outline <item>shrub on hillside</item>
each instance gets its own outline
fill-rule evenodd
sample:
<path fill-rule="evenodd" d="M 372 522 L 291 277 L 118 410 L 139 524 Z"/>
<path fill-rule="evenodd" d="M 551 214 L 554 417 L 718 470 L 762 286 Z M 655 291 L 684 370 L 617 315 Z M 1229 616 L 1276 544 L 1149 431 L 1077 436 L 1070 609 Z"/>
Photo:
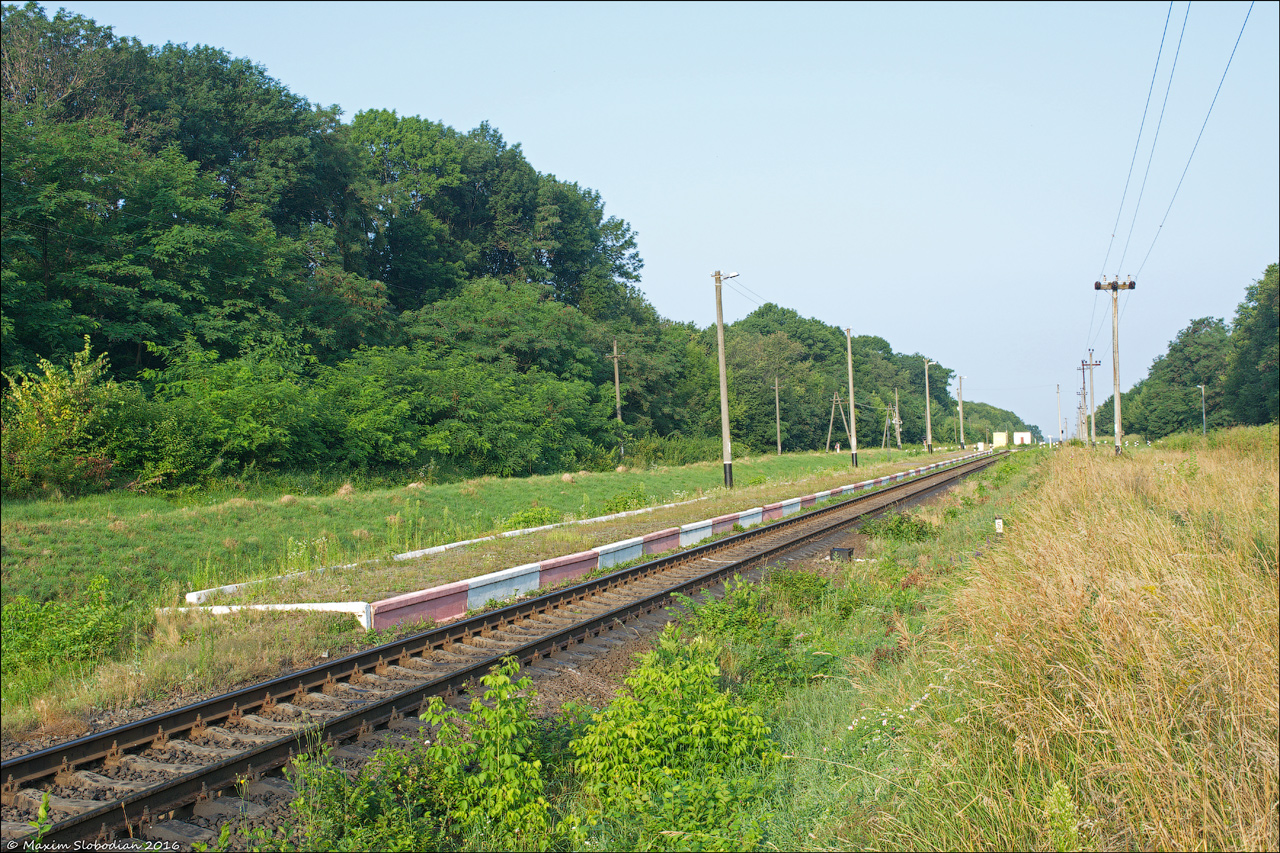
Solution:
<path fill-rule="evenodd" d="M 7 377 L 10 391 L 5 395 L 0 423 L 0 486 L 6 496 L 23 496 L 39 493 L 83 494 L 108 488 L 121 459 L 147 428 L 148 404 L 138 386 L 120 384 L 105 377 L 109 369 L 105 354 L 93 358 L 87 336 L 84 350 L 74 355 L 66 367 L 40 359 L 40 373 L 22 373 Z"/>

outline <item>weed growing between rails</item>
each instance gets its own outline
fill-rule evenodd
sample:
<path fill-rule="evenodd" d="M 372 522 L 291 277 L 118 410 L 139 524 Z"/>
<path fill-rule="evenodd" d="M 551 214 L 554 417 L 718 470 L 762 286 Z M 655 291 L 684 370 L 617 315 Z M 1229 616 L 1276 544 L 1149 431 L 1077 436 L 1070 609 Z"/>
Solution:
<path fill-rule="evenodd" d="M 536 719 L 529 715 L 536 696 L 528 679 L 514 680 L 519 667 L 510 658 L 480 680 L 485 693 L 460 714 L 433 700 L 413 748 L 381 750 L 369 764 L 352 775 L 325 756 L 295 760 L 290 776 L 300 794 L 293 804 L 293 824 L 270 835 L 260 830 L 237 836 L 224 829 L 219 849 L 292 850 L 546 850 L 550 849 L 753 850 L 764 841 L 761 814 L 764 772 L 781 760 L 762 717 L 719 686 L 715 646 L 686 639 L 678 630 L 668 629 L 654 650 L 641 658 L 626 691 L 600 712 L 567 704 L 555 719 Z"/>

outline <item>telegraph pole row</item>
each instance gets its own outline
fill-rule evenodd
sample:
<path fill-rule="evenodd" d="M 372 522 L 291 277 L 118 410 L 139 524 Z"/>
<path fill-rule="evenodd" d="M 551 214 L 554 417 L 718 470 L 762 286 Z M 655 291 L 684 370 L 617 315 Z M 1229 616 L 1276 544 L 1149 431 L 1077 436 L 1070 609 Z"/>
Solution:
<path fill-rule="evenodd" d="M 1094 362 L 1093 348 L 1089 348 L 1089 361 L 1086 363 L 1089 369 L 1089 423 L 1090 445 L 1092 447 L 1096 446 L 1096 407 L 1094 395 L 1093 368 L 1101 365 L 1100 362 Z"/>
<path fill-rule="evenodd" d="M 1084 440 L 1087 433 L 1086 427 L 1087 423 L 1085 413 L 1087 400 L 1086 389 L 1086 371 L 1088 368 L 1088 363 L 1082 359 L 1080 368 L 1075 368 L 1081 372 L 1081 388 L 1078 394 L 1080 396 L 1078 437 Z"/>

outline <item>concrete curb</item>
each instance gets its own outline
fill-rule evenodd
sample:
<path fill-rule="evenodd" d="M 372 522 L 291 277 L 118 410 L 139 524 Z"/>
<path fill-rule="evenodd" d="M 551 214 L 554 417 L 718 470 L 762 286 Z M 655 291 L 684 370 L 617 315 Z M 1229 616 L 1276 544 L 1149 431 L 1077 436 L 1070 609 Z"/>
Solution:
<path fill-rule="evenodd" d="M 448 621 L 485 606 L 649 555 L 689 547 L 738 526 L 745 527 L 785 517 L 835 497 L 880 486 L 992 454 L 988 450 L 845 486 L 719 516 L 604 545 L 587 551 L 551 558 L 373 602 L 350 602 L 214 606 L 199 608 L 171 608 L 179 612 L 196 609 L 217 615 L 245 610 L 311 610 L 355 613 L 365 630 L 381 630 L 404 623 L 429 619 L 439 622 Z M 394 559 L 406 559 L 507 536 L 524 534 L 571 524 L 592 523 L 695 502 L 689 501 L 584 520 L 515 531 L 398 555 Z M 186 600 L 200 603 L 192 597 L 202 593 L 233 592 L 260 580 L 189 593 Z"/>

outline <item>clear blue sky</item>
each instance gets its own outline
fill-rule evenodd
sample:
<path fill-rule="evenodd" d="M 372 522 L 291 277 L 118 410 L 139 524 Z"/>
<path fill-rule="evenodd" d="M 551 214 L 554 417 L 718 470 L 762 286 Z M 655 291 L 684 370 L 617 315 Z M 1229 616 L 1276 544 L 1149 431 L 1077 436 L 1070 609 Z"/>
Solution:
<path fill-rule="evenodd" d="M 704 326 L 715 320 L 711 270 L 740 272 L 725 301 L 726 319 L 738 319 L 766 300 L 887 341 L 898 351 L 924 353 L 966 376 L 965 397 L 1008 408 L 1054 434 L 1056 383 L 1062 384 L 1063 412 L 1073 424 L 1081 358 L 1092 344 L 1099 361 L 1097 402 L 1110 394 L 1110 301 L 1092 291 L 1099 274 L 1136 276 L 1139 288 L 1121 299 L 1121 384 L 1127 390 L 1190 320 L 1207 315 L 1230 320 L 1248 285 L 1280 257 L 1279 3 L 1255 5 L 1206 128 L 1159 238 L 1155 239 L 1250 5 L 1233 1 L 1193 4 L 1178 49 L 1186 2 L 1174 4 L 1127 199 L 1114 230 L 1169 6 L 1164 3 L 1035 4 L 331 3 L 72 2 L 61 5 L 147 43 L 206 43 L 252 59 L 298 94 L 346 112 L 385 107 L 467 130 L 486 120 L 523 149 L 535 169 L 600 190 L 610 213 L 633 223 L 645 265 L 642 289 L 663 316 Z M 1164 114 L 1148 174 L 1146 162 L 1162 107 Z M 1163 101 L 1176 49 L 1179 53 L 1166 105 Z"/>

